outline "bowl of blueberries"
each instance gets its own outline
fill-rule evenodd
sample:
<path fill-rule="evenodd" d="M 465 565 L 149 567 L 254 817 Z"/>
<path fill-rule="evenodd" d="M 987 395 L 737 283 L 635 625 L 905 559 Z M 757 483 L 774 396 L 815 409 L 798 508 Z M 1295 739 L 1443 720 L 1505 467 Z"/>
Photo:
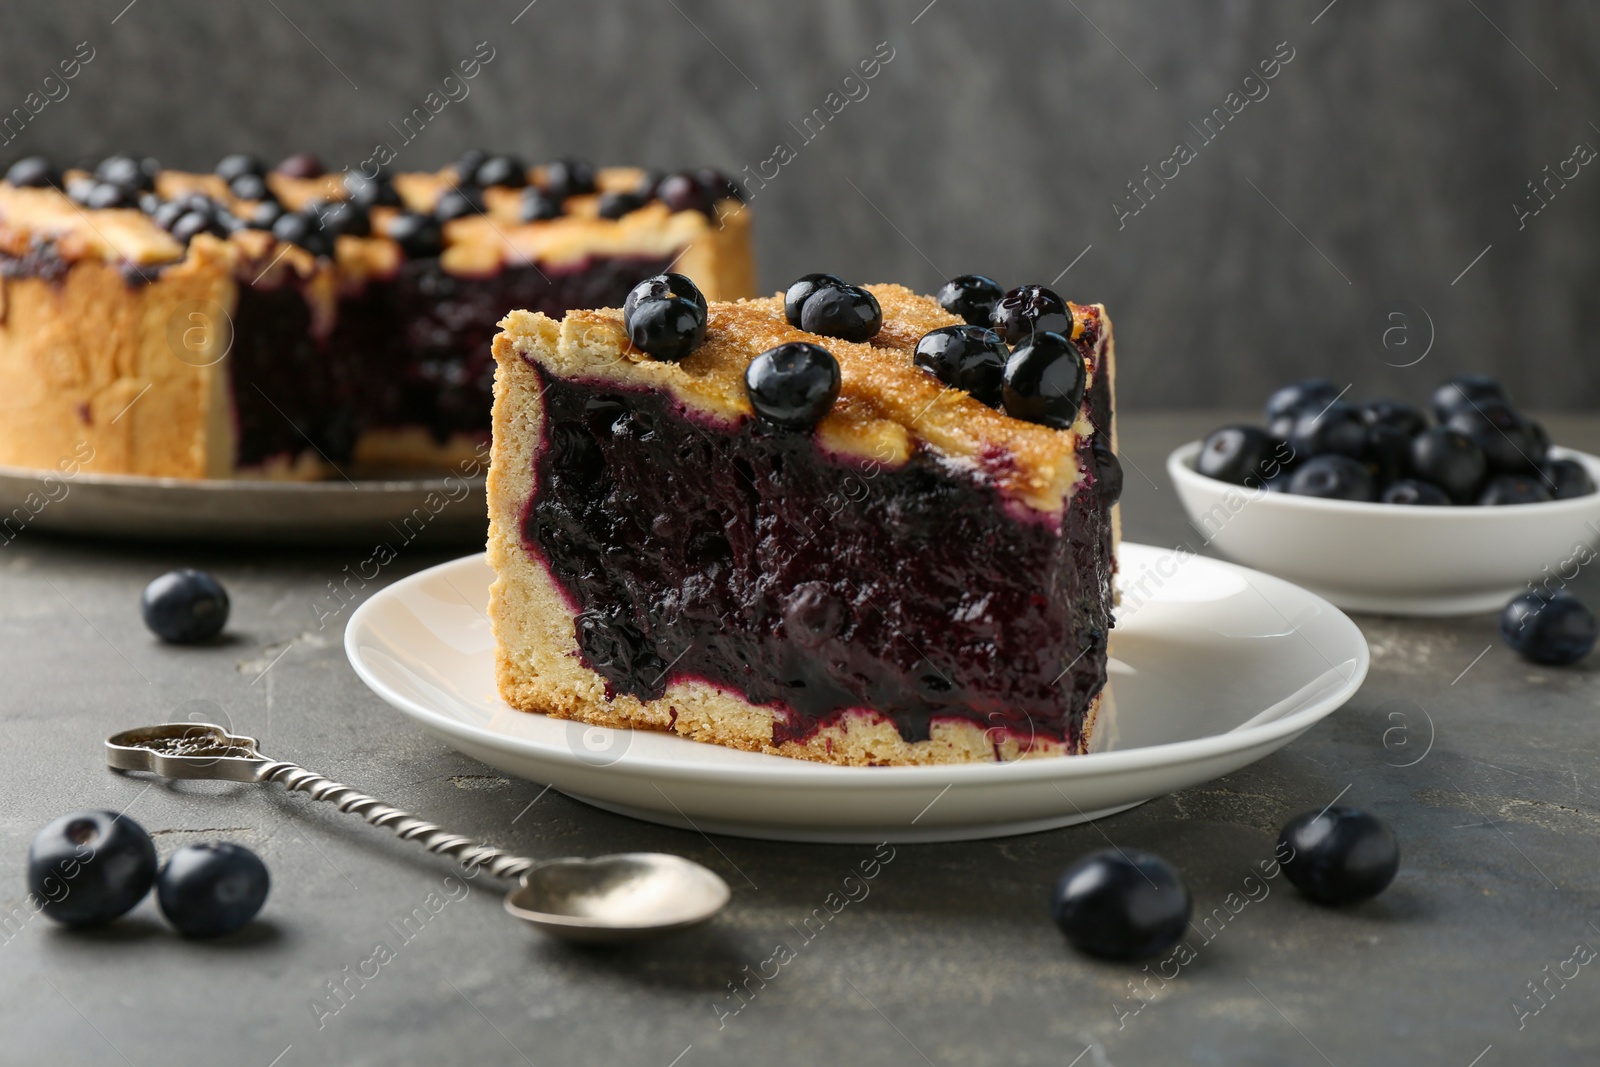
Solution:
<path fill-rule="evenodd" d="M 1230 424 L 1173 451 L 1166 464 L 1193 526 L 1205 542 L 1238 562 L 1287 578 L 1347 609 L 1406 615 L 1456 615 L 1500 609 L 1510 597 L 1554 576 L 1569 580 L 1574 569 L 1595 558 L 1600 531 L 1600 457 L 1554 446 L 1542 425 L 1515 409 L 1499 382 L 1479 374 L 1452 377 L 1433 393 L 1428 410 L 1384 398 L 1352 403 L 1332 382 L 1313 378 L 1282 387 L 1266 401 L 1264 425 Z"/>

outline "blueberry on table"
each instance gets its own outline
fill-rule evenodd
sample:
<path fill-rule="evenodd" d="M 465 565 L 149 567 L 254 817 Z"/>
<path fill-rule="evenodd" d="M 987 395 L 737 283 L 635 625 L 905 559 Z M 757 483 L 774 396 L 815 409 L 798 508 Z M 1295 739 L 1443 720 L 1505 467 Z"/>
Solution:
<path fill-rule="evenodd" d="M 1077 347 L 1063 335 L 1055 332 L 1043 332 L 1032 335 L 1014 347 L 1006 365 L 1002 393 L 1005 413 L 1013 417 L 1059 429 L 1069 429 L 1077 419 L 1086 386 L 1086 368 Z"/>
<path fill-rule="evenodd" d="M 1376 896 L 1391 883 L 1399 869 L 1400 849 L 1394 833 L 1383 821 L 1365 811 L 1345 806 L 1331 806 L 1321 812 L 1307 812 L 1289 821 L 1280 832 L 1277 851 L 1284 874 L 1304 895 L 1319 903 L 1331 905 L 1349 904 Z"/>
<path fill-rule="evenodd" d="M 1413 479 L 1400 479 L 1389 484 L 1382 492 L 1380 502 L 1387 504 L 1415 506 L 1449 506 L 1452 502 L 1448 494 L 1433 484 Z"/>
<path fill-rule="evenodd" d="M 1553 593 L 1535 591 L 1520 595 L 1510 601 L 1502 612 L 1499 623 L 1501 636 L 1508 646 L 1525 658 L 1539 664 L 1561 666 L 1576 663 L 1592 652 L 1600 632 L 1595 615 L 1578 599 L 1565 591 Z"/>
<path fill-rule="evenodd" d="M 29 892 L 38 900 L 46 917 L 70 926 L 93 926 L 107 923 L 132 909 L 147 893 L 156 877 L 157 857 L 153 842 L 144 829 L 128 816 L 101 810 L 88 810 L 65 815 L 49 823 L 36 834 L 29 851 L 27 877 Z"/>
<path fill-rule="evenodd" d="M 985 326 L 964 325 L 938 328 L 920 337 L 914 351 L 913 362 L 946 384 L 966 391 L 982 403 L 998 408 L 1002 403 L 1002 390 L 1005 367 L 1010 354 L 1000 336 Z"/>
<path fill-rule="evenodd" d="M 864 288 L 849 284 L 821 286 L 802 303 L 800 328 L 807 332 L 854 342 L 866 342 L 878 333 L 883 321 L 881 308 L 876 298 Z"/>
<path fill-rule="evenodd" d="M 1445 424 L 1473 439 L 1483 451 L 1491 471 L 1502 473 L 1520 473 L 1529 471 L 1537 467 L 1535 439 L 1523 418 L 1503 402 L 1486 401 L 1474 406 L 1460 409 L 1452 413 Z"/>
<path fill-rule="evenodd" d="M 11 165 L 5 175 L 5 181 L 15 187 L 41 187 L 60 186 L 62 179 L 61 172 L 51 164 L 49 160 L 42 156 L 33 156 L 24 158 Z"/>
<path fill-rule="evenodd" d="M 1008 344 L 1017 345 L 1038 334 L 1046 332 L 1056 333 L 1070 338 L 1073 331 L 1072 315 L 1064 300 L 1051 289 L 1040 285 L 1025 285 L 1006 292 L 993 307 L 989 324 Z"/>
<path fill-rule="evenodd" d="M 1586 467 L 1578 461 L 1568 458 L 1547 459 L 1541 470 L 1541 479 L 1549 489 L 1554 499 L 1570 499 L 1591 494 L 1596 491 L 1596 486 Z"/>
<path fill-rule="evenodd" d="M 803 276 L 790 284 L 785 293 L 784 303 L 786 322 L 799 329 L 803 323 L 801 317 L 804 304 L 818 289 L 848 285 L 843 279 L 831 274 L 823 273 L 811 273 Z"/>
<path fill-rule="evenodd" d="M 631 315 L 636 305 L 644 300 L 680 298 L 696 304 L 704 311 L 708 310 L 708 304 L 703 294 L 690 278 L 678 273 L 668 272 L 648 278 L 638 283 L 629 291 L 622 308 L 625 320 Z"/>
<path fill-rule="evenodd" d="M 1501 474 L 1493 477 L 1487 482 L 1477 501 L 1480 506 L 1493 506 L 1516 505 L 1546 502 L 1554 499 L 1546 485 L 1535 475 L 1517 475 Z"/>
<path fill-rule="evenodd" d="M 1278 443 L 1260 428 L 1246 425 L 1234 425 L 1219 428 L 1206 437 L 1196 458 L 1196 470 L 1204 476 L 1238 485 L 1258 486 L 1268 477 L 1265 468 L 1273 458 Z"/>
<path fill-rule="evenodd" d="M 1487 460 L 1482 450 L 1471 437 L 1448 427 L 1434 427 L 1416 436 L 1412 441 L 1409 470 L 1412 477 L 1435 484 L 1445 491 L 1458 504 L 1472 503 L 1476 499 L 1488 472 Z"/>
<path fill-rule="evenodd" d="M 807 342 L 790 342 L 765 351 L 753 360 L 746 371 L 746 388 L 752 407 L 763 420 L 782 429 L 801 430 L 810 429 L 830 411 L 839 394 L 841 383 L 841 368 L 831 352 L 819 345 Z"/>
<path fill-rule="evenodd" d="M 223 629 L 229 614 L 229 598 L 221 584 L 209 573 L 185 568 L 163 574 L 148 584 L 140 601 L 144 624 L 162 640 L 172 643 L 194 643 L 213 637 Z"/>
<path fill-rule="evenodd" d="M 403 211 L 388 223 L 387 235 L 396 242 L 409 258 L 427 258 L 439 256 L 445 248 L 441 224 L 433 216 Z"/>
<path fill-rule="evenodd" d="M 1384 426 L 1408 436 L 1414 436 L 1428 427 L 1427 417 L 1413 405 L 1398 401 L 1380 398 L 1364 401 L 1358 406 L 1370 427 Z"/>
<path fill-rule="evenodd" d="M 939 290 L 936 298 L 943 309 L 950 313 L 961 317 L 966 323 L 976 326 L 990 326 L 994 306 L 1003 298 L 1004 292 L 999 283 L 988 277 L 975 274 L 965 274 L 951 279 Z"/>
<path fill-rule="evenodd" d="M 1368 444 L 1368 426 L 1359 408 L 1347 402 L 1336 400 L 1321 407 L 1303 407 L 1296 415 L 1287 440 L 1296 457 L 1305 458 L 1327 454 L 1337 454 L 1361 460 L 1366 455 Z"/>
<path fill-rule="evenodd" d="M 1312 378 L 1284 386 L 1272 393 L 1265 404 L 1265 419 L 1269 423 L 1286 416 L 1295 416 L 1304 408 L 1310 407 L 1314 410 L 1320 410 L 1341 396 L 1341 389 L 1326 379 Z"/>
<path fill-rule="evenodd" d="M 1509 404 L 1509 399 L 1502 385 L 1495 379 L 1486 375 L 1469 374 L 1455 377 L 1438 387 L 1431 398 L 1431 405 L 1437 419 L 1441 422 L 1447 421 L 1456 411 L 1490 403 Z"/>
<path fill-rule="evenodd" d="M 1137 960 L 1160 954 L 1178 942 L 1187 928 L 1192 911 L 1192 897 L 1175 870 L 1161 858 L 1138 850 L 1105 849 L 1083 856 L 1064 871 L 1054 889 L 1051 902 L 1053 920 L 1076 948 L 1093 955 L 1119 960 Z"/>
<path fill-rule="evenodd" d="M 266 865 L 253 851 L 235 844 L 220 842 L 185 846 L 174 853 L 160 872 L 156 885 L 158 902 L 165 917 L 183 935 L 195 937 L 219 936 L 238 930 L 258 914 L 268 895 L 270 880 Z"/>
<path fill-rule="evenodd" d="M 1290 477 L 1287 492 L 1296 495 L 1352 501 L 1371 502 L 1376 499 L 1376 488 L 1370 473 L 1364 464 L 1345 455 L 1328 454 L 1313 457 L 1299 466 Z"/>

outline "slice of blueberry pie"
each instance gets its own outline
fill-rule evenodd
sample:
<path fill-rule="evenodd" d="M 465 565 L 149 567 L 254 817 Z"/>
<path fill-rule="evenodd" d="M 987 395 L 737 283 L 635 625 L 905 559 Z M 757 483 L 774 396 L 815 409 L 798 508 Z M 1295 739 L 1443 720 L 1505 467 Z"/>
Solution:
<path fill-rule="evenodd" d="M 558 318 L 566 309 L 618 303 L 634 284 L 673 265 L 718 299 L 754 292 L 748 218 L 732 182 L 714 170 L 659 175 L 632 168 L 596 168 L 572 159 L 534 167 L 512 156 L 473 152 L 441 172 L 368 175 L 357 171 L 329 174 L 312 156 L 294 156 L 270 170 L 248 155 L 228 156 L 209 175 L 163 170 L 152 161 L 113 155 L 91 171 L 61 171 L 37 156 L 14 164 L 0 183 L 0 464 L 48 468 L 92 448 L 93 470 L 188 478 L 238 476 L 314 478 L 345 470 L 457 465 L 487 445 L 494 365 L 488 349 L 498 320 L 511 308 L 530 308 Z"/>
<path fill-rule="evenodd" d="M 1006 760 L 1084 752 L 1105 689 L 1121 473 L 1113 452 L 1113 340 L 1103 306 L 1069 304 L 1040 286 L 1004 293 L 988 279 L 957 278 L 935 301 L 895 285 L 856 286 L 831 275 L 808 275 L 774 298 L 709 303 L 689 280 L 669 273 L 639 284 L 621 309 L 508 314 L 492 349 L 497 362 L 488 558 L 498 574 L 490 596 L 500 694 L 512 707 L 605 726 L 663 729 L 700 741 L 842 765 L 889 765 Z"/>

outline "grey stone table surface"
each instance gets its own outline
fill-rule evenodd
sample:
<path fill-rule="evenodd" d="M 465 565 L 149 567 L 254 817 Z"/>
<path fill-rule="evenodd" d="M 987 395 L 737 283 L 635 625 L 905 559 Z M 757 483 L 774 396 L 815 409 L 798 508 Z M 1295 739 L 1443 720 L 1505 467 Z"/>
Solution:
<path fill-rule="evenodd" d="M 1600 692 L 1595 661 L 1562 671 L 1521 663 L 1496 639 L 1492 616 L 1433 621 L 1359 616 L 1374 656 L 1371 674 L 1353 701 L 1292 745 L 1245 770 L 1089 826 L 966 844 L 897 845 L 868 887 L 807 940 L 796 930 L 876 849 L 704 837 L 604 813 L 456 754 L 368 693 L 345 662 L 338 617 L 319 629 L 313 604 L 362 552 L 119 545 L 25 533 L 0 550 L 0 717 L 5 736 L 0 821 L 0 1064 L 611 1064 L 662 1067 L 741 1063 L 962 1064 L 1438 1064 L 1454 1067 L 1596 1062 L 1600 1055 L 1600 909 Z M 505 917 L 494 886 L 457 880 L 447 864 L 312 800 L 268 786 L 158 783 L 105 771 L 98 745 L 114 729 L 185 717 L 214 719 L 259 737 L 268 749 L 452 828 L 534 856 L 648 849 L 681 852 L 725 874 L 736 896 L 714 925 L 645 947 L 595 952 L 546 941 Z M 273 870 L 273 893 L 255 925 L 219 943 L 184 942 L 166 930 L 151 899 L 110 928 L 81 934 L 28 916 L 22 882 L 28 840 L 53 815 L 88 806 L 125 810 L 153 833 L 163 854 L 187 842 L 223 838 L 257 849 Z M 1086 959 L 1068 948 L 1047 918 L 1048 888 L 1067 861 L 1108 841 L 1161 854 L 1182 869 L 1200 917 L 1219 915 L 1192 942 L 1196 958 L 1175 977 Z M 1344 911 L 1313 907 L 1279 879 L 1254 881 L 1284 819 L 1339 798 L 1378 813 L 1398 830 L 1405 856 L 1399 879 L 1380 899 Z M 1205 415 L 1130 415 L 1123 420 L 1126 536 L 1168 546 L 1193 539 L 1162 469 L 1165 452 L 1219 420 Z M 199 649 L 161 647 L 140 626 L 136 600 L 145 581 L 172 565 L 207 566 L 229 586 L 235 604 L 227 642 Z M 1556 440 L 1595 450 L 1600 418 L 1551 419 Z M 409 551 L 364 592 L 457 553 Z M 751 977 L 782 943 L 794 954 L 765 984 Z M 1586 572 L 1577 591 L 1600 593 Z"/>

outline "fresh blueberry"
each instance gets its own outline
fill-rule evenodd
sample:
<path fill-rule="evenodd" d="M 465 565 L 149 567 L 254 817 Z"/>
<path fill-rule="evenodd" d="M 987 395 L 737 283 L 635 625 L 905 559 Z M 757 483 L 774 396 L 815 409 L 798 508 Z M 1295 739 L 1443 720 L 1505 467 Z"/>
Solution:
<path fill-rule="evenodd" d="M 193 643 L 211 638 L 223 629 L 229 615 L 229 598 L 223 586 L 210 574 L 185 568 L 163 574 L 148 584 L 142 595 L 141 609 L 145 625 L 162 640 L 172 643 Z"/>
<path fill-rule="evenodd" d="M 865 342 L 877 334 L 883 321 L 881 308 L 876 298 L 868 291 L 853 284 L 821 286 L 803 301 L 800 328 L 809 333 L 838 338 L 853 342 Z"/>
<path fill-rule="evenodd" d="M 814 273 L 802 276 L 790 285 L 786 291 L 784 303 L 786 319 L 790 325 L 799 328 L 802 323 L 802 310 L 805 303 L 815 292 L 822 288 L 846 286 L 848 284 L 843 279 L 831 274 L 821 273 Z"/>
<path fill-rule="evenodd" d="M 535 187 L 528 187 L 522 194 L 520 217 L 522 222 L 546 221 L 561 217 L 564 212 L 562 201 Z"/>
<path fill-rule="evenodd" d="M 1321 812 L 1306 812 L 1286 824 L 1279 835 L 1277 852 L 1284 874 L 1304 895 L 1319 903 L 1331 905 L 1349 904 L 1378 895 L 1392 882 L 1400 866 L 1400 849 L 1394 833 L 1383 821 L 1361 810 L 1345 806 L 1331 806 Z"/>
<path fill-rule="evenodd" d="M 1430 483 L 1411 479 L 1400 479 L 1389 484 L 1384 490 L 1380 498 L 1382 503 L 1415 506 L 1449 506 L 1452 502 L 1448 494 L 1437 486 Z"/>
<path fill-rule="evenodd" d="M 49 160 L 42 156 L 32 156 L 17 161 L 6 172 L 5 181 L 15 187 L 59 187 L 62 179 L 61 172 L 51 164 Z"/>
<path fill-rule="evenodd" d="M 1278 443 L 1260 428 L 1246 425 L 1232 425 L 1215 430 L 1206 437 L 1196 458 L 1196 470 L 1204 476 L 1238 485 L 1257 486 L 1264 480 L 1269 461 L 1274 458 Z"/>
<path fill-rule="evenodd" d="M 1296 456 L 1308 458 L 1329 453 L 1360 459 L 1366 455 L 1368 443 L 1368 426 L 1359 408 L 1350 403 L 1335 400 L 1320 408 L 1306 407 L 1298 411 L 1287 439 Z"/>
<path fill-rule="evenodd" d="M 736 182 L 724 173 L 714 168 L 700 168 L 694 174 L 704 188 L 710 191 L 714 199 L 732 199 L 743 203 L 744 197 L 742 191 Z"/>
<path fill-rule="evenodd" d="M 1534 440 L 1523 418 L 1505 403 L 1497 401 L 1481 401 L 1477 405 L 1456 409 L 1444 424 L 1473 439 L 1483 451 L 1491 472 L 1518 473 L 1528 471 L 1536 467 Z"/>
<path fill-rule="evenodd" d="M 565 159 L 547 165 L 544 169 L 544 189 L 553 197 L 564 200 L 568 197 L 593 193 L 596 188 L 596 173 L 592 165 L 585 161 L 573 159 Z"/>
<path fill-rule="evenodd" d="M 998 408 L 1003 404 L 1002 386 L 1009 352 L 1000 336 L 985 326 L 964 325 L 939 328 L 924 334 L 915 347 L 913 361 L 946 384 L 966 391 L 982 403 Z"/>
<path fill-rule="evenodd" d="M 399 207 L 404 205 L 390 178 L 381 173 L 371 177 L 359 171 L 346 172 L 343 183 L 348 201 L 366 209 L 381 206 Z"/>
<path fill-rule="evenodd" d="M 1374 399 L 1362 402 L 1359 407 L 1369 426 L 1383 426 L 1409 437 L 1414 436 L 1428 427 L 1427 418 L 1421 411 L 1412 405 L 1390 399 Z"/>
<path fill-rule="evenodd" d="M 1319 411 L 1340 397 L 1342 391 L 1331 382 L 1321 378 L 1312 378 L 1281 387 L 1268 398 L 1265 407 L 1265 419 L 1269 424 L 1281 418 L 1297 416 L 1301 410 L 1308 407 Z"/>
<path fill-rule="evenodd" d="M 66 196 L 73 202 L 82 206 L 86 206 L 90 195 L 102 184 L 90 177 L 79 176 L 66 180 L 64 190 Z"/>
<path fill-rule="evenodd" d="M 200 214 L 209 217 L 214 213 L 215 204 L 204 194 L 194 193 L 161 203 L 151 215 L 152 221 L 170 232 L 179 219 L 188 214 Z"/>
<path fill-rule="evenodd" d="M 250 228 L 249 223 L 236 215 L 228 209 L 219 205 L 213 214 L 214 226 L 219 235 L 228 235 Z"/>
<path fill-rule="evenodd" d="M 1002 394 L 1005 413 L 1013 417 L 1059 429 L 1069 429 L 1077 419 L 1086 386 L 1086 371 L 1082 357 L 1075 345 L 1060 333 L 1046 331 L 1032 335 L 1014 347 L 1006 364 Z"/>
<path fill-rule="evenodd" d="M 975 274 L 966 274 L 950 279 L 938 292 L 937 299 L 944 310 L 960 317 L 970 325 L 987 327 L 991 324 L 994 307 L 1005 295 L 999 283 L 988 277 Z"/>
<path fill-rule="evenodd" d="M 444 247 L 442 225 L 430 215 L 408 212 L 403 212 L 393 218 L 388 226 L 387 235 L 397 242 L 408 258 L 428 258 L 440 255 Z"/>
<path fill-rule="evenodd" d="M 765 421 L 780 428 L 794 430 L 809 430 L 830 411 L 840 392 L 841 374 L 837 360 L 826 348 L 810 342 L 790 342 L 765 351 L 756 357 L 747 368 L 745 378 L 748 397 L 757 415 Z"/>
<path fill-rule="evenodd" d="M 1025 285 L 1005 293 L 993 307 L 989 325 L 1010 344 L 1016 345 L 1039 333 L 1050 332 L 1070 338 L 1073 331 L 1072 316 L 1064 300 L 1049 288 L 1038 285 Z"/>
<path fill-rule="evenodd" d="M 247 224 L 250 228 L 262 230 L 271 230 L 276 222 L 286 214 L 286 209 L 278 202 L 274 200 L 265 200 L 255 205 L 247 220 Z"/>
<path fill-rule="evenodd" d="M 186 244 L 201 233 L 210 233 L 216 236 L 223 236 L 225 232 L 219 223 L 219 219 L 213 214 L 208 212 L 190 211 L 176 219 L 170 229 L 171 236 L 177 241 Z"/>
<path fill-rule="evenodd" d="M 665 273 L 642 280 L 630 290 L 623 304 L 624 320 L 632 315 L 635 306 L 645 300 L 678 298 L 693 302 L 704 312 L 708 312 L 708 304 L 703 294 L 688 276 L 676 273 Z"/>
<path fill-rule="evenodd" d="M 1192 897 L 1176 871 L 1166 861 L 1146 852 L 1118 848 L 1096 851 L 1079 858 L 1061 874 L 1051 897 L 1052 919 L 1076 948 L 1093 955 L 1118 960 L 1137 960 L 1160 954 L 1176 944 L 1188 928 L 1192 910 Z"/>
<path fill-rule="evenodd" d="M 342 235 L 357 237 L 366 237 L 372 234 L 371 219 L 368 210 L 360 204 L 350 201 L 334 201 L 329 203 L 316 203 L 314 211 L 323 229 L 335 236 Z M 308 204 L 306 210 L 313 211 L 313 205 Z"/>
<path fill-rule="evenodd" d="M 1596 486 L 1587 469 L 1578 461 L 1568 458 L 1548 459 L 1542 468 L 1542 479 L 1551 492 L 1553 499 L 1569 499 L 1588 495 L 1596 492 Z"/>
<path fill-rule="evenodd" d="M 216 164 L 213 172 L 224 181 L 231 184 L 237 178 L 247 175 L 262 177 L 267 172 L 264 165 L 256 156 L 240 153 L 226 156 Z"/>
<path fill-rule="evenodd" d="M 158 902 L 164 916 L 182 934 L 193 937 L 210 937 L 230 933 L 242 927 L 258 914 L 268 895 L 270 880 L 266 865 L 252 850 L 232 843 L 218 842 L 189 845 L 176 850 L 161 870 L 156 885 Z"/>
<path fill-rule="evenodd" d="M 615 220 L 640 209 L 647 201 L 637 193 L 625 191 L 610 191 L 600 195 L 597 205 L 597 214 L 602 218 Z"/>
<path fill-rule="evenodd" d="M 333 235 L 323 229 L 316 218 L 300 212 L 290 212 L 281 215 L 271 226 L 272 233 L 278 240 L 299 245 L 312 255 L 332 257 L 334 250 Z"/>
<path fill-rule="evenodd" d="M 1547 502 L 1554 499 L 1548 487 L 1535 475 L 1512 475 L 1502 474 L 1491 477 L 1475 502 L 1482 506 L 1494 506 L 1513 505 Z"/>
<path fill-rule="evenodd" d="M 1482 450 L 1473 439 L 1449 427 L 1433 427 L 1416 436 L 1412 442 L 1409 470 L 1412 477 L 1435 484 L 1448 493 L 1456 504 L 1467 504 L 1475 500 L 1487 474 L 1487 461 Z"/>
<path fill-rule="evenodd" d="M 654 195 L 673 212 L 686 211 L 698 211 L 709 216 L 713 213 L 715 198 L 713 191 L 700 182 L 692 173 L 676 172 L 661 178 L 654 188 Z"/>
<path fill-rule="evenodd" d="M 441 194 L 435 205 L 433 214 L 438 221 L 445 222 L 470 215 L 484 213 L 484 203 L 482 192 L 475 186 L 464 184 L 452 189 L 448 189 Z"/>
<path fill-rule="evenodd" d="M 1093 465 L 1093 484 L 1104 506 L 1109 507 L 1117 503 L 1122 494 L 1124 483 L 1123 469 L 1119 461 L 1111 449 L 1102 439 L 1102 435 L 1096 433 L 1091 446 L 1091 458 Z"/>
<path fill-rule="evenodd" d="M 1378 485 L 1387 485 L 1404 477 L 1409 467 L 1409 457 L 1413 435 L 1404 432 L 1387 423 L 1373 423 L 1367 426 L 1366 441 L 1362 457 Z"/>
<path fill-rule="evenodd" d="M 291 178 L 307 180 L 322 176 L 326 171 L 322 162 L 314 153 L 297 153 L 286 158 L 275 167 L 276 172 Z"/>
<path fill-rule="evenodd" d="M 159 170 L 159 166 L 151 166 L 154 161 L 142 161 L 127 155 L 113 155 L 102 161 L 96 168 L 93 175 L 97 181 L 117 186 L 130 193 L 154 190 L 154 174 Z"/>
<path fill-rule="evenodd" d="M 482 187 L 499 186 L 513 188 L 521 188 L 528 184 L 526 163 L 514 155 L 495 155 L 484 159 L 472 174 L 471 183 Z"/>
<path fill-rule="evenodd" d="M 275 198 L 264 177 L 256 174 L 243 174 L 229 182 L 229 190 L 237 198 L 250 201 L 263 201 Z"/>
<path fill-rule="evenodd" d="M 27 877 L 29 891 L 50 919 L 72 926 L 93 926 L 107 923 L 133 908 L 148 892 L 156 876 L 157 854 L 151 838 L 135 820 L 109 811 L 89 810 L 65 815 L 49 823 L 36 834 L 29 851 Z"/>
<path fill-rule="evenodd" d="M 1437 389 L 1430 400 L 1435 417 L 1442 423 L 1447 421 L 1456 411 L 1490 403 L 1509 404 L 1509 400 L 1502 385 L 1494 378 L 1482 375 L 1470 374 L 1452 378 Z"/>
<path fill-rule="evenodd" d="M 1525 658 L 1536 663 L 1559 666 L 1577 663 L 1592 651 L 1600 634 L 1595 615 L 1578 599 L 1565 591 L 1552 593 L 1540 591 L 1521 594 L 1510 601 L 1502 612 L 1499 624 L 1501 636 L 1508 646 Z"/>
<path fill-rule="evenodd" d="M 1291 494 L 1329 499 L 1370 502 L 1375 500 L 1376 492 L 1372 477 L 1365 465 L 1345 455 L 1331 453 L 1312 457 L 1300 465 L 1289 478 L 1288 490 Z"/>
<path fill-rule="evenodd" d="M 1548 431 L 1539 421 L 1522 415 L 1522 422 L 1528 436 L 1531 448 L 1527 457 L 1536 465 L 1541 466 L 1548 460 L 1552 442 Z"/>
<path fill-rule="evenodd" d="M 472 182 L 477 170 L 489 157 L 489 152 L 479 148 L 473 148 L 465 150 L 453 165 L 457 182 Z"/>

